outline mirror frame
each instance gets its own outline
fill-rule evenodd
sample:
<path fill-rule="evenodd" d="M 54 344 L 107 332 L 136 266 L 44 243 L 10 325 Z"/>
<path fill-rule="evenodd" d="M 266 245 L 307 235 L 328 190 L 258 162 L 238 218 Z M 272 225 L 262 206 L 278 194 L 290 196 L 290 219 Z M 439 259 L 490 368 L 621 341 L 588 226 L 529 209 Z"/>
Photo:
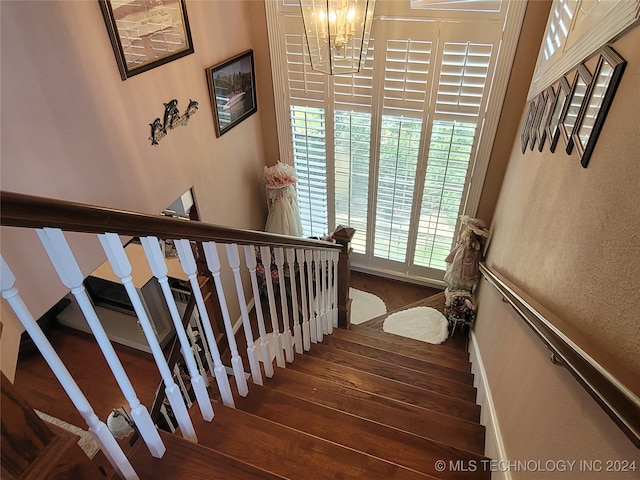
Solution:
<path fill-rule="evenodd" d="M 526 153 L 526 151 L 531 135 L 531 126 L 533 122 L 535 115 L 535 100 L 529 102 L 528 112 L 526 118 L 526 120 L 521 133 L 522 149 L 522 154 Z"/>
<path fill-rule="evenodd" d="M 564 106 L 563 112 L 561 116 L 561 120 L 559 125 L 561 134 L 566 145 L 566 150 L 567 154 L 571 154 L 573 149 L 573 138 L 572 136 L 580 117 L 580 112 L 582 111 L 584 100 L 589 94 L 592 78 L 591 74 L 584 64 L 577 65 L 577 74 L 574 79 L 570 94 Z M 569 129 L 566 123 L 568 113 L 573 104 L 579 82 L 583 82 L 585 85 L 585 91 L 584 96 L 581 100 L 576 116 L 575 122 Z"/>
<path fill-rule="evenodd" d="M 560 125 L 564 108 L 571 92 L 571 88 L 568 80 L 566 76 L 563 76 L 559 81 L 555 95 L 552 103 L 553 103 L 546 126 L 546 135 L 549 139 L 550 145 L 550 151 L 554 154 L 560 135 Z"/>
<path fill-rule="evenodd" d="M 535 145 L 536 141 L 540 144 L 542 138 L 539 131 L 543 116 L 545 112 L 548 101 L 548 94 L 546 90 L 541 92 L 536 99 L 536 113 L 533 122 L 531 126 L 531 135 L 532 139 L 530 145 L 531 150 L 534 150 Z M 539 148 L 540 152 L 542 150 Z"/>
<path fill-rule="evenodd" d="M 600 51 L 600 55 L 590 87 L 583 101 L 582 107 L 572 134 L 572 139 L 578 153 L 583 168 L 587 167 L 598 137 L 626 66 L 627 62 L 611 48 L 607 46 Z M 579 133 L 589 112 L 595 109 L 592 115 L 594 117 L 592 129 L 585 144 L 583 144 Z M 608 78 L 601 76 L 605 64 L 611 65 L 612 73 Z M 594 98 L 594 94 L 600 85 L 604 87 L 604 93 L 602 97 Z M 606 85 L 602 84 L 606 81 Z"/>

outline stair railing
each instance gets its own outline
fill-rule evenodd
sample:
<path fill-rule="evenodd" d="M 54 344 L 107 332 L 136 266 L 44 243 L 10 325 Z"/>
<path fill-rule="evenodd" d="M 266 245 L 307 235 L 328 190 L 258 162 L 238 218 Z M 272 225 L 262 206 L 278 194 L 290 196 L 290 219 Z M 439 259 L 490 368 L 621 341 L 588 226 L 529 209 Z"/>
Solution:
<path fill-rule="evenodd" d="M 481 262 L 480 270 L 485 279 L 501 294 L 505 302 L 509 303 L 523 320 L 552 352 L 551 358 L 554 363 L 565 366 L 578 382 L 594 399 L 636 447 L 640 448 L 640 398 L 625 384 L 580 346 L 564 322 L 493 268 Z"/>
<path fill-rule="evenodd" d="M 197 439 L 183 393 L 186 388 L 180 375 L 174 380 L 174 366 L 167 362 L 149 317 L 132 282 L 132 266 L 123 245 L 131 237 L 139 237 L 150 268 L 162 290 L 190 378 L 190 386 L 204 420 L 211 421 L 215 415 L 207 389 L 207 373 L 203 374 L 203 363 L 190 338 L 190 321 L 185 328 L 168 281 L 167 265 L 158 240 L 173 240 L 183 270 L 189 280 L 200 325 L 198 332 L 213 363 L 214 376 L 223 403 L 234 406 L 228 372 L 232 372 L 239 394 L 245 396 L 250 390 L 245 376 L 250 372 L 253 383 L 262 384 L 261 362 L 267 377 L 274 376 L 273 357 L 281 368 L 339 325 L 349 326 L 348 282 L 349 244 L 355 230 L 343 227 L 334 233 L 338 243 L 222 227 L 208 224 L 6 192 L 1 192 L 2 212 L 1 225 L 35 230 L 61 281 L 74 295 L 129 405 L 138 431 L 153 456 L 162 457 L 166 449 L 145 406 L 141 404 L 84 288 L 82 273 L 63 232 L 83 232 L 97 235 L 109 263 L 128 294 L 165 386 L 164 392 L 183 436 L 194 443 Z M 122 450 L 104 423 L 100 420 L 23 302 L 15 285 L 16 279 L 10 267 L 12 259 L 1 257 L 2 294 L 14 311 L 93 433 L 110 463 L 126 480 L 138 478 Z M 206 274 L 214 280 L 231 354 L 231 369 L 224 366 L 198 281 L 198 264 L 206 264 Z M 247 343 L 248 372 L 238 351 L 228 307 L 229 290 L 234 290 L 241 312 L 241 321 Z M 251 293 L 255 301 L 258 336 L 253 334 L 242 278 L 243 267 L 251 283 Z M 272 331 L 267 332 L 260 300 L 265 288 Z M 232 271 L 235 289 L 222 284 L 220 272 L 228 268 Z M 259 287 L 256 256 L 258 252 L 264 271 L 264 288 Z M 279 282 L 280 304 L 275 301 L 274 272 Z M 204 259 L 198 263 L 193 251 L 204 252 Z M 239 245 L 243 245 L 244 263 L 240 259 Z M 193 242 L 200 242 L 202 247 L 194 248 Z"/>

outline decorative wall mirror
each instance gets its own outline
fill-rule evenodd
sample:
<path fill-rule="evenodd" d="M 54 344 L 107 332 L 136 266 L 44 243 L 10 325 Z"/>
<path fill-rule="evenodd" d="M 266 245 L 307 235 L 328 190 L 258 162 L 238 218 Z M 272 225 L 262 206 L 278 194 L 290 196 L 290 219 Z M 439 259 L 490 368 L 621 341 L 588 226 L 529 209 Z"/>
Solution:
<path fill-rule="evenodd" d="M 529 107 L 525 123 L 521 134 L 522 148 L 523 155 L 526 151 L 527 146 L 530 139 L 531 133 L 531 126 L 533 122 L 535 115 L 535 101 L 529 102 Z"/>
<path fill-rule="evenodd" d="M 549 86 L 546 91 L 546 99 L 542 111 L 541 120 L 538 124 L 537 128 L 537 132 L 538 148 L 541 153 L 547 136 L 547 127 L 549 123 L 552 110 L 556 96 L 556 92 L 553 86 Z"/>
<path fill-rule="evenodd" d="M 541 135 L 539 133 L 539 127 L 541 123 L 548 99 L 547 100 L 548 95 L 546 91 L 542 91 L 538 96 L 536 102 L 536 112 L 534 120 L 531 127 L 531 134 L 532 138 L 530 144 L 531 151 L 533 149 L 537 140 L 540 146 Z M 540 151 L 542 150 L 540 147 Z"/>
<path fill-rule="evenodd" d="M 573 147 L 573 140 L 572 136 L 582 105 L 584 99 L 587 94 L 592 78 L 590 73 L 584 65 L 580 64 L 577 68 L 577 74 L 568 100 L 566 103 L 560 124 L 560 131 L 566 145 L 566 150 L 567 154 L 571 154 Z"/>
<path fill-rule="evenodd" d="M 582 166 L 586 168 L 603 124 L 626 65 L 626 61 L 609 47 L 604 47 L 600 53 L 600 57 L 593 78 L 592 86 L 585 99 L 582 110 L 572 134 L 572 138 L 581 161 Z"/>
<path fill-rule="evenodd" d="M 560 136 L 560 119 L 571 90 L 569 83 L 566 77 L 562 77 L 558 83 L 556 93 L 553 101 L 548 103 L 552 104 L 551 113 L 546 126 L 546 133 L 550 143 L 550 149 L 553 154 Z"/>

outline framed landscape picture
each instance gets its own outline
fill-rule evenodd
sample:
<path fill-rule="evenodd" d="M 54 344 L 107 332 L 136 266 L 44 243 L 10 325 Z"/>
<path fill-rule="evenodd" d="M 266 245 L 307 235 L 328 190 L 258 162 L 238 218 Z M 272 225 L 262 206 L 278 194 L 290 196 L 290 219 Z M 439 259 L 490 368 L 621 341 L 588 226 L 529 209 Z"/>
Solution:
<path fill-rule="evenodd" d="M 253 50 L 248 50 L 226 61 L 206 69 L 206 73 L 217 138 L 222 135 L 257 111 Z"/>
<path fill-rule="evenodd" d="M 194 52 L 187 14 L 184 0 L 98 0 L 112 45 L 122 80 L 157 67 Z"/>

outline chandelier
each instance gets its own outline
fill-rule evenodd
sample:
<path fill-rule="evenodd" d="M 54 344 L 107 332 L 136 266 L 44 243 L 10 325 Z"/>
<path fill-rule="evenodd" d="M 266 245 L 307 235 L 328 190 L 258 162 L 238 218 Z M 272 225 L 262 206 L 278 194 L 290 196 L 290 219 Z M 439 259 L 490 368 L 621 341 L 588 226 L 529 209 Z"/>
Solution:
<path fill-rule="evenodd" d="M 359 72 L 366 59 L 372 23 L 375 0 L 300 0 L 305 31 L 311 62 L 312 69 L 328 74 L 346 74 Z"/>

